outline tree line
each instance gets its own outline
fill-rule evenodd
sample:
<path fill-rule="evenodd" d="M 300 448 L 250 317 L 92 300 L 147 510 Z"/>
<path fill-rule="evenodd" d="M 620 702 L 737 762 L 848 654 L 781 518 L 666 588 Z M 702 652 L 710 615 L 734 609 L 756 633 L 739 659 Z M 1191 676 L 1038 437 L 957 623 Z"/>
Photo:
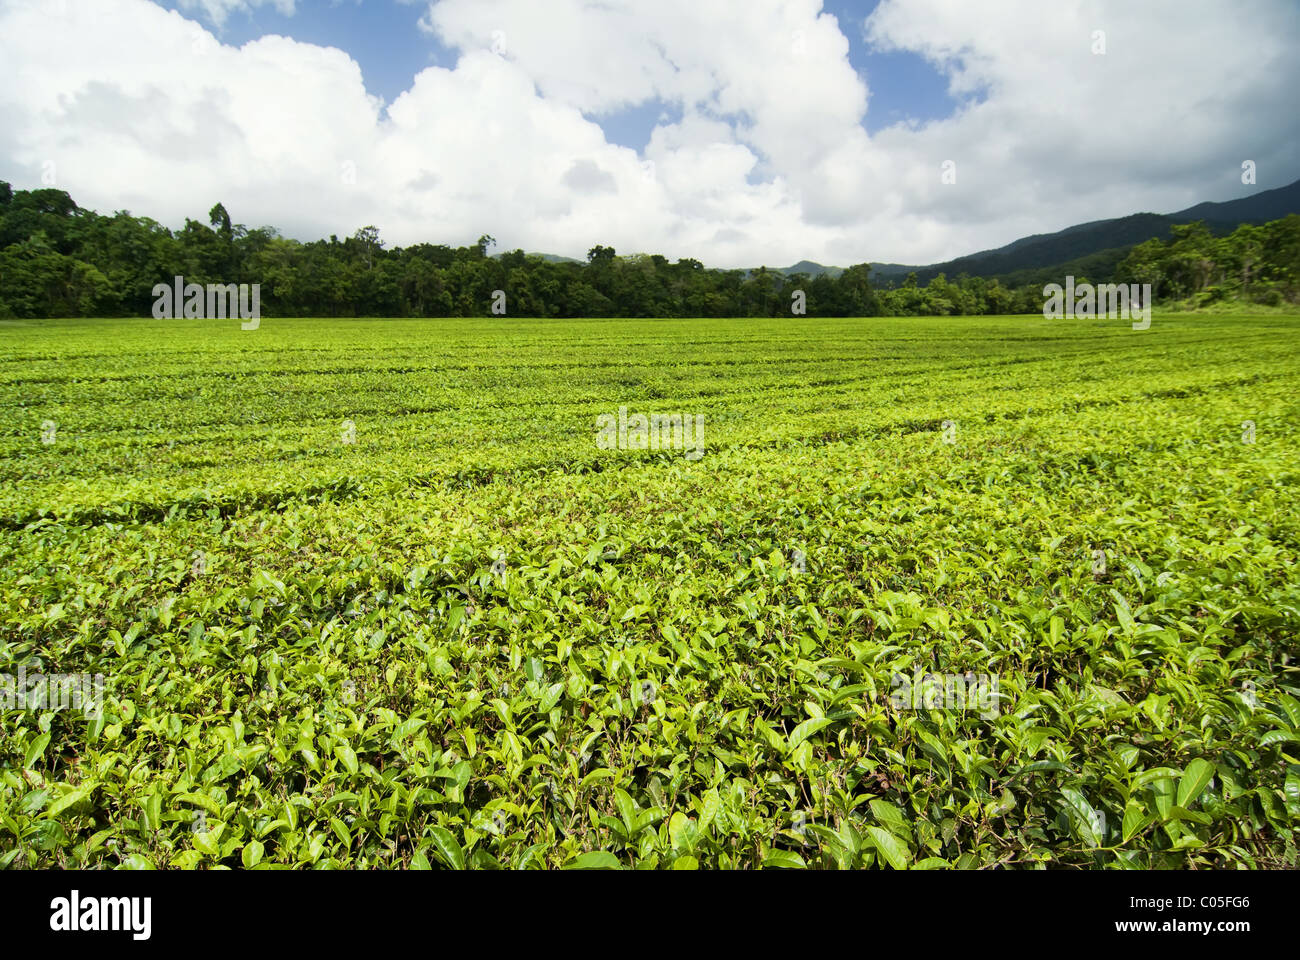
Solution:
<path fill-rule="evenodd" d="M 1262 225 L 1243 224 L 1227 236 L 1216 236 L 1202 221 L 1172 226 L 1169 240 L 1152 239 L 1134 246 L 1116 270 L 1120 279 L 1129 282 L 1150 283 L 1156 300 L 1186 301 L 1196 306 L 1227 300 L 1243 300 L 1271 305 L 1300 302 L 1300 215 L 1293 214 Z"/>
<path fill-rule="evenodd" d="M 611 246 L 593 246 L 584 262 L 558 261 L 516 250 L 491 256 L 496 240 L 485 234 L 472 245 L 457 247 L 427 243 L 388 248 L 372 225 L 349 237 L 303 242 L 281 236 L 273 227 L 250 228 L 233 222 L 222 203 L 211 208 L 206 222 L 188 219 L 179 231 L 122 210 L 108 217 L 78 206 L 66 192 L 51 188 L 17 192 L 0 180 L 0 317 L 150 316 L 156 285 L 182 275 L 188 283 L 260 283 L 262 314 L 269 316 L 489 317 L 503 290 L 505 312 L 514 317 L 787 317 L 800 302 L 809 316 L 888 316 L 1040 313 L 1044 302 L 1041 285 L 1005 286 L 998 278 L 938 276 L 922 285 L 913 274 L 892 285 L 881 284 L 863 262 L 838 274 L 809 275 L 772 270 L 706 269 L 700 261 L 649 254 L 619 255 Z M 1118 279 L 1152 283 L 1158 296 L 1211 298 L 1246 296 L 1268 302 L 1296 301 L 1298 216 L 1261 226 L 1244 226 L 1229 237 L 1216 238 L 1199 223 L 1175 228 L 1171 241 L 1153 240 L 1135 247 L 1119 269 Z"/>

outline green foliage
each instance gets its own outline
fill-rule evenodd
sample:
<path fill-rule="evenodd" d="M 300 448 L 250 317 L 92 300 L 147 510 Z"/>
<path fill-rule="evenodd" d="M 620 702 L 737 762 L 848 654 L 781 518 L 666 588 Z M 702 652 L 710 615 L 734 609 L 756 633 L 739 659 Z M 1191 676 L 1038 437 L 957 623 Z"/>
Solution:
<path fill-rule="evenodd" d="M 1042 286 L 1070 275 L 1152 282 L 1158 296 L 1195 297 L 1197 306 L 1241 295 L 1264 304 L 1296 299 L 1300 274 L 1300 217 L 1240 229 L 1229 238 L 1218 237 L 1201 223 L 1174 226 L 1175 238 L 1167 248 L 1156 239 L 1132 248 L 1113 248 L 1053 266 L 1016 270 L 998 278 L 965 275 L 973 263 L 953 261 L 956 280 L 929 269 L 919 285 L 915 273 L 881 283 L 866 262 L 833 272 L 804 261 L 789 270 L 705 270 L 699 261 L 650 255 L 618 256 L 612 247 L 595 245 L 584 264 L 511 251 L 489 257 L 496 240 L 486 234 L 466 248 L 424 244 L 386 249 L 375 226 L 363 226 L 349 238 L 303 243 L 282 237 L 270 226 L 252 230 L 233 221 L 223 204 L 214 204 L 205 223 L 189 220 L 177 233 L 123 211 L 108 218 L 78 207 L 65 191 L 10 191 L 0 207 L 0 317 L 151 316 L 154 286 L 183 275 L 189 283 L 261 283 L 261 309 L 267 317 L 489 317 L 495 290 L 507 292 L 507 315 L 547 318 L 616 317 L 791 317 L 796 291 L 804 293 L 806 315 L 818 317 L 1038 314 L 1043 308 Z"/>
<path fill-rule="evenodd" d="M 106 674 L 103 711 L 7 711 L 0 726 L 0 866 L 117 868 L 591 868 L 1294 867 L 1300 784 L 1298 433 L 1300 360 L 1294 317 L 1161 315 L 1140 335 L 1123 323 L 1013 319 L 613 321 L 265 321 L 256 333 L 196 323 L 129 320 L 1 324 L 0 670 Z M 707 454 L 596 449 L 595 418 L 618 408 L 705 414 Z M 925 672 L 998 677 L 996 710 L 911 709 L 890 699 L 896 678 Z"/>
<path fill-rule="evenodd" d="M 1151 283 L 1156 296 L 1168 300 L 1189 300 L 1194 306 L 1206 306 L 1222 300 L 1241 299 L 1272 305 L 1300 302 L 1300 215 L 1293 214 L 1262 226 L 1242 225 L 1228 236 L 1216 236 L 1201 222 L 1173 226 L 1170 241 L 1151 240 L 1135 247 L 1117 269 L 1121 281 Z"/>

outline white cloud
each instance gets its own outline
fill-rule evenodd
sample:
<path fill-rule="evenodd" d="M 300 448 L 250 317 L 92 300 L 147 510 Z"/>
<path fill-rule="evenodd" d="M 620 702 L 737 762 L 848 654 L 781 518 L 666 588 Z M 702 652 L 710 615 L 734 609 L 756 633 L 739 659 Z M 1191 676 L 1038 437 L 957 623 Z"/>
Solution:
<path fill-rule="evenodd" d="M 954 0 L 884 0 L 866 27 L 872 45 L 918 52 L 945 70 L 955 92 L 984 92 L 950 119 L 919 126 L 894 125 L 869 138 L 863 127 L 871 79 L 853 71 L 845 29 L 814 0 L 658 0 L 438 0 L 426 8 L 421 23 L 462 54 L 454 69 L 428 68 L 388 108 L 365 92 L 359 66 L 341 51 L 269 36 L 239 48 L 224 45 L 198 24 L 145 0 L 80 0 L 63 6 L 43 0 L 0 0 L 0 177 L 34 188 L 52 163 L 59 184 L 83 204 L 105 211 L 124 208 L 176 225 L 222 200 L 236 219 L 309 239 L 376 223 L 389 243 L 468 242 L 488 231 L 503 245 L 579 256 L 594 243 L 699 258 L 713 265 L 784 265 L 805 257 L 840 265 L 869 259 L 927 263 L 1075 222 L 1233 195 L 1242 158 L 1258 161 L 1262 188 L 1293 180 L 1300 137 L 1290 99 L 1300 71 L 1290 51 L 1300 33 L 1300 14 L 1288 0 L 1253 4 L 1247 12 L 1193 0 L 1115 2 L 1007 0 L 991 7 Z M 643 155 L 609 142 L 591 117 L 655 100 L 679 108 L 655 129 Z M 244 0 L 188 0 L 216 24 Z M 1094 29 L 1106 30 L 1107 54 L 1090 53 Z M 957 164 L 957 185 L 940 184 L 940 164 Z"/>

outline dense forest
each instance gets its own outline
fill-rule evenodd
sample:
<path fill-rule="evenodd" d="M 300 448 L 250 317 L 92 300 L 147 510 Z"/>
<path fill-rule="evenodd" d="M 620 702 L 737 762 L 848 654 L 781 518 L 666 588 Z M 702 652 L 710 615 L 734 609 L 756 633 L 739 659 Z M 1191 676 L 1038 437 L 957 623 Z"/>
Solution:
<path fill-rule="evenodd" d="M 423 244 L 386 249 L 375 227 L 362 227 L 352 236 L 304 243 L 281 236 L 273 227 L 250 228 L 234 223 L 220 202 L 210 210 L 206 223 L 189 219 L 178 232 L 123 210 L 107 217 L 78 206 L 66 192 L 53 189 L 18 191 L 0 180 L 0 317 L 150 316 L 154 286 L 181 275 L 190 283 L 260 283 L 262 314 L 269 316 L 486 316 L 493 313 L 494 291 L 505 291 L 505 313 L 515 316 L 572 317 L 708 317 L 789 315 L 802 292 L 808 316 L 888 316 L 1040 313 L 1043 307 L 1042 279 L 1009 287 L 999 278 L 938 276 L 921 285 L 914 274 L 889 287 L 875 281 L 866 262 L 830 277 L 770 270 L 706 269 L 700 261 L 648 254 L 618 255 L 612 247 L 593 246 L 585 263 L 561 262 L 519 250 L 491 255 L 495 240 L 487 235 L 468 247 Z M 1227 236 L 1217 236 L 1201 222 L 1174 226 L 1168 240 L 1152 239 L 1112 255 L 1105 276 L 1076 275 L 1076 280 L 1151 283 L 1157 299 L 1199 303 L 1238 298 L 1273 304 L 1300 300 L 1300 215 L 1261 225 L 1243 225 Z"/>

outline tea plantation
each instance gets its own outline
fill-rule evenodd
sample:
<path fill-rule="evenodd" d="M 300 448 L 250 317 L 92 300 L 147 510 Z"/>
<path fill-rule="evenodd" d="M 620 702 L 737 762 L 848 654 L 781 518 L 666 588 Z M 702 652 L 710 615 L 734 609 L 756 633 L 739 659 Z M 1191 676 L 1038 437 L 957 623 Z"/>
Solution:
<path fill-rule="evenodd" d="M 12 678 L 0 714 L 0 866 L 127 868 L 1022 868 L 1295 867 L 1300 807 L 1300 431 L 1300 318 L 1277 314 L 1156 314 L 1148 331 L 1120 321 L 971 318 L 720 320 L 264 320 L 254 332 L 220 321 L 90 320 L 0 322 L 0 672 Z M 103 697 L 63 710 L 12 695 L 21 676 L 103 675 Z M 635 448 L 635 416 L 697 415 L 703 452 Z M 613 450 L 596 445 L 597 417 L 633 423 Z"/>

